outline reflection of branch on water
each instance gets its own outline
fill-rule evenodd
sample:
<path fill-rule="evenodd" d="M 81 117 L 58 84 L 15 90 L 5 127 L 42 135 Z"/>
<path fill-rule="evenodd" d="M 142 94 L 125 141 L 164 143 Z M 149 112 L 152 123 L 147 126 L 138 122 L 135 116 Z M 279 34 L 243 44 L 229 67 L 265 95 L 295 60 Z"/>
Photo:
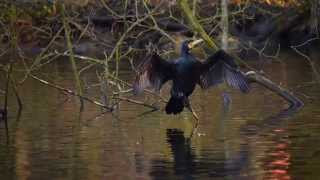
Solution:
<path fill-rule="evenodd" d="M 4 95 L 5 97 L 4 102 L 3 109 L 1 109 L 1 119 L 3 119 L 5 123 L 5 126 L 7 134 L 8 134 L 8 100 L 9 86 L 10 78 L 12 70 L 12 63 L 10 63 L 9 68 L 6 72 L 7 73 L 6 76 L 5 95 Z"/>
<path fill-rule="evenodd" d="M 260 137 L 258 135 L 264 132 L 273 130 L 275 128 L 273 127 L 278 127 L 278 126 L 284 119 L 289 117 L 300 110 L 300 107 L 289 107 L 289 108 L 281 110 L 280 112 L 275 115 L 270 115 L 272 116 L 267 117 L 261 121 L 255 122 L 255 124 L 250 124 L 252 123 L 247 124 L 240 129 L 240 135 L 247 141 L 248 141 L 254 137 Z M 251 154 L 250 151 L 250 147 L 248 143 L 242 143 L 241 148 L 237 154 L 226 162 L 227 167 L 231 169 L 239 170 L 248 166 L 248 164 L 250 160 L 249 155 Z M 254 126 L 256 128 L 251 128 Z"/>
<path fill-rule="evenodd" d="M 16 81 L 12 78 L 10 78 L 11 83 L 13 91 L 17 101 L 18 105 L 18 111 L 22 111 L 23 106 L 22 101 L 18 92 L 18 89 Z"/>
<path fill-rule="evenodd" d="M 244 147 L 246 147 L 245 151 L 247 151 L 247 154 L 251 154 L 250 152 L 252 148 L 255 149 L 256 144 L 254 143 L 262 141 L 258 139 L 260 139 L 265 138 L 265 134 L 270 134 L 277 133 L 276 129 L 279 129 L 279 125 L 287 118 L 291 116 L 298 111 L 299 111 L 299 107 L 290 107 L 286 109 L 284 109 L 277 114 L 276 115 L 272 115 L 260 121 L 252 123 L 249 123 L 243 126 L 240 130 L 240 135 L 246 142 Z M 267 149 L 263 150 L 266 151 L 274 151 L 274 148 L 277 148 L 278 143 L 282 144 L 287 142 L 283 140 L 282 136 L 273 136 L 276 138 L 274 143 L 276 143 L 275 146 L 266 146 Z M 260 159 L 264 162 L 267 161 L 267 164 L 270 159 L 268 158 L 268 154 L 266 154 L 263 159 Z M 271 157 L 271 161 L 273 158 L 275 161 L 279 161 L 278 157 Z M 263 166 L 263 168 L 270 168 L 270 165 L 265 165 L 267 166 Z M 282 155 L 284 152 L 285 154 L 284 149 L 280 149 Z M 287 174 L 281 174 L 281 176 L 285 176 Z M 290 157 L 289 153 L 286 157 Z M 281 166 L 277 168 L 283 168 L 283 166 Z M 290 161 L 287 159 L 283 160 L 286 161 Z M 241 153 L 239 151 L 239 157 Z M 262 157 L 258 157 L 259 159 Z M 273 175 L 275 174 L 270 174 Z"/>
<path fill-rule="evenodd" d="M 0 121 L 3 120 L 5 124 L 6 135 L 7 139 L 7 144 L 9 141 L 9 137 L 8 118 L 8 102 L 9 86 L 11 83 L 14 94 L 16 97 L 18 105 L 18 114 L 17 119 L 21 118 L 20 117 L 21 112 L 22 108 L 22 103 L 19 95 L 17 89 L 14 79 L 12 77 L 13 66 L 13 62 L 10 62 L 8 66 L 9 66 L 8 69 L 2 69 L 6 74 L 6 80 L 4 94 L 4 104 L 2 110 L 0 107 Z"/>
<path fill-rule="evenodd" d="M 250 141 L 253 137 L 260 138 L 259 134 L 268 131 L 270 131 L 280 123 L 282 119 L 289 117 L 299 110 L 297 106 L 280 111 L 278 114 L 270 116 L 261 121 L 257 122 L 254 132 L 251 131 L 253 124 L 249 123 L 239 130 L 241 138 L 250 142 L 242 143 L 239 150 L 233 156 L 223 156 L 222 160 L 220 155 L 216 153 L 211 154 L 206 151 L 202 151 L 198 152 L 199 158 L 195 153 L 191 143 L 191 139 L 184 136 L 184 132 L 182 130 L 174 129 L 167 129 L 167 141 L 172 154 L 173 161 L 162 159 L 156 159 L 152 161 L 151 176 L 155 178 L 160 176 L 164 179 L 171 179 L 178 176 L 184 179 L 193 179 L 194 177 L 207 179 L 208 178 L 217 178 L 219 177 L 237 179 L 243 177 L 242 171 L 247 171 L 246 168 L 250 167 L 252 152 L 251 154 Z"/>
<path fill-rule="evenodd" d="M 284 109 L 282 110 L 275 115 L 272 115 L 266 118 L 265 118 L 261 121 L 256 122 L 253 124 L 248 124 L 242 128 L 241 132 L 244 134 L 248 135 L 249 133 L 251 136 L 262 132 L 262 130 L 266 130 L 268 128 L 272 127 L 271 125 L 275 126 L 276 125 L 280 124 L 282 119 L 287 118 L 293 115 L 301 109 L 298 107 L 290 107 L 286 109 Z M 250 128 L 254 126 L 254 129 Z"/>

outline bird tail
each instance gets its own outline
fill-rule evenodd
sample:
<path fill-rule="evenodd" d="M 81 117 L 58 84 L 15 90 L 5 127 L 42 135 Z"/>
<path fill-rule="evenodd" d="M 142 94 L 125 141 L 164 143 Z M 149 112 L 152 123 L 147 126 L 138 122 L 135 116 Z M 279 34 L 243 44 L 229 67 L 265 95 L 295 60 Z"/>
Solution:
<path fill-rule="evenodd" d="M 167 104 L 165 109 L 167 114 L 177 114 L 183 111 L 184 107 L 184 98 L 185 98 L 184 96 L 180 97 L 176 97 L 172 96 Z"/>

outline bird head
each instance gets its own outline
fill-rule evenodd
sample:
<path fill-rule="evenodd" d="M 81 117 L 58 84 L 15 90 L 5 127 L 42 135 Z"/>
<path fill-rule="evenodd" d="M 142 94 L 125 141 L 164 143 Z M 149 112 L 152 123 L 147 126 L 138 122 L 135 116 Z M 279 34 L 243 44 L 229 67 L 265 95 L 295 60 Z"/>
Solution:
<path fill-rule="evenodd" d="M 203 42 L 203 39 L 193 40 L 187 39 L 189 40 L 184 40 L 181 45 L 181 54 L 188 54 L 191 49 L 195 47 L 199 44 Z"/>
<path fill-rule="evenodd" d="M 198 40 L 194 40 L 188 43 L 188 48 L 191 49 L 195 47 L 201 43 L 205 41 L 202 39 L 196 39 Z"/>

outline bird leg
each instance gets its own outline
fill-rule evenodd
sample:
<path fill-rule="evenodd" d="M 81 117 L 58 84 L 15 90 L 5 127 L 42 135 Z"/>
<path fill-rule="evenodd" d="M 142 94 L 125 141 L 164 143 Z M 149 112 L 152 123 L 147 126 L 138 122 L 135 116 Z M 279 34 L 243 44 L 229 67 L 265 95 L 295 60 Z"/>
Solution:
<path fill-rule="evenodd" d="M 191 105 L 190 101 L 186 96 L 185 101 L 185 107 L 191 112 L 193 116 L 196 121 L 195 120 L 195 125 L 193 127 L 192 133 L 190 137 L 190 139 L 191 139 L 197 130 L 199 122 L 199 118 L 198 116 L 193 109 Z"/>

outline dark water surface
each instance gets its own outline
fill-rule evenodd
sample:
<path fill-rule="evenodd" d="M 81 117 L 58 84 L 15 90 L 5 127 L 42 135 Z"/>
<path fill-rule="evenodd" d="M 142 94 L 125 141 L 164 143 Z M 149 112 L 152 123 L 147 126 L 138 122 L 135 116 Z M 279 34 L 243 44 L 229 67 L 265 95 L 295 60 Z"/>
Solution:
<path fill-rule="evenodd" d="M 9 143 L 6 142 L 4 123 L 0 122 L 0 180 L 23 179 L 110 179 L 114 180 L 139 179 L 162 179 L 166 180 L 177 179 L 320 179 L 320 86 L 313 83 L 314 77 L 307 61 L 292 55 L 284 54 L 280 57 L 284 62 L 271 62 L 263 64 L 263 69 L 272 80 L 297 93 L 305 102 L 305 106 L 301 111 L 284 117 L 282 112 L 288 107 L 283 100 L 261 87 L 254 86 L 250 94 L 242 94 L 236 91 L 228 90 L 232 97 L 229 109 L 224 109 L 221 89 L 217 88 L 204 92 L 199 89 L 192 95 L 192 103 L 201 120 L 197 134 L 190 139 L 194 120 L 191 114 L 186 111 L 177 116 L 168 116 L 163 111 L 155 112 L 139 116 L 150 109 L 125 102 L 121 102 L 119 111 L 115 117 L 108 113 L 101 116 L 101 108 L 86 102 L 84 112 L 79 113 L 79 103 L 77 98 L 69 97 L 54 89 L 47 87 L 29 78 L 20 90 L 24 106 L 19 120 L 16 114 L 16 102 L 12 95 L 10 96 L 9 123 Z M 59 61 L 43 68 L 40 77 L 68 88 L 74 88 L 73 76 L 67 62 Z M 89 84 L 98 83 L 96 76 L 95 68 L 85 73 L 84 80 Z M 93 86 L 86 91 L 90 97 L 99 97 L 99 89 Z M 123 79 L 132 80 L 132 74 L 123 68 L 121 75 Z"/>

